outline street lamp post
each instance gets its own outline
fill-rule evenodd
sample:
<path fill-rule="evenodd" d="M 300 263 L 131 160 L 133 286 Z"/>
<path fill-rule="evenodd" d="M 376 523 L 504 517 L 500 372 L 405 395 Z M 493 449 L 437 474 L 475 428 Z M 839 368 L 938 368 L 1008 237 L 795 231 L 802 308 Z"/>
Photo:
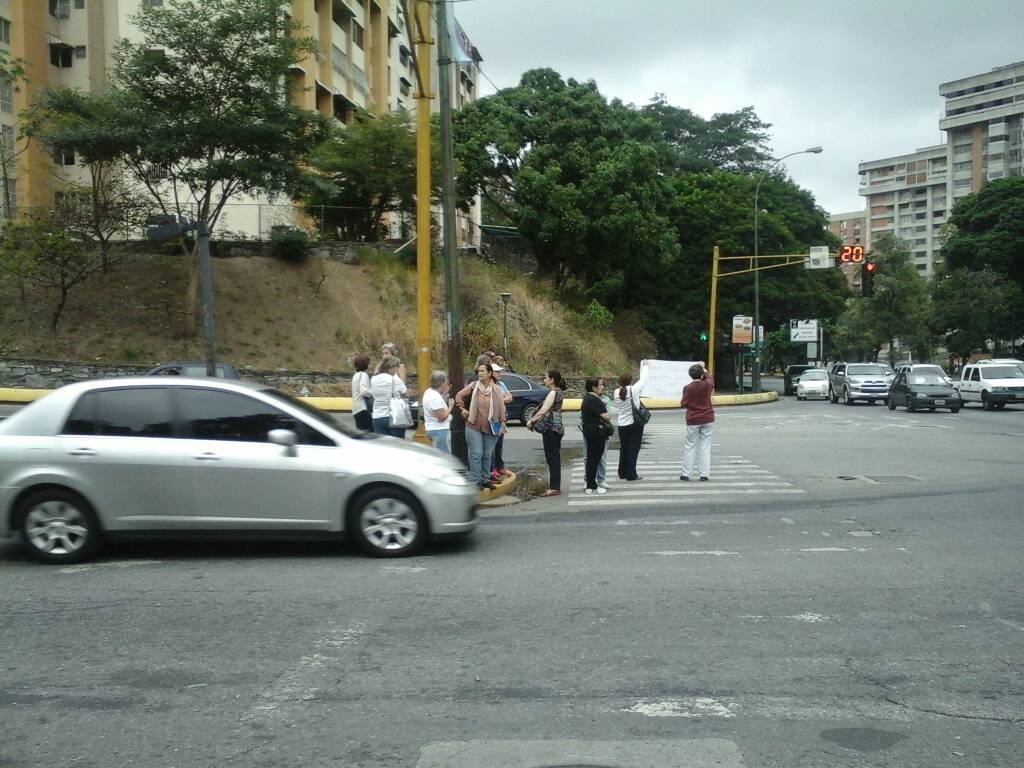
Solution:
<path fill-rule="evenodd" d="M 755 302 L 753 327 L 754 357 L 751 373 L 751 388 L 753 393 L 761 393 L 761 366 L 762 340 L 760 332 L 760 300 L 758 263 L 759 247 L 759 238 L 758 227 L 760 210 L 759 201 L 759 189 L 767 173 L 784 160 L 790 157 L 801 154 L 819 154 L 823 151 L 821 146 L 817 146 L 791 153 L 774 160 L 760 173 L 755 190 L 754 209 L 754 280 Z"/>
<path fill-rule="evenodd" d="M 508 361 L 508 345 L 507 322 L 507 310 L 509 302 L 511 298 L 511 293 L 504 292 L 500 294 L 500 296 L 503 303 L 503 355 L 505 360 Z"/>

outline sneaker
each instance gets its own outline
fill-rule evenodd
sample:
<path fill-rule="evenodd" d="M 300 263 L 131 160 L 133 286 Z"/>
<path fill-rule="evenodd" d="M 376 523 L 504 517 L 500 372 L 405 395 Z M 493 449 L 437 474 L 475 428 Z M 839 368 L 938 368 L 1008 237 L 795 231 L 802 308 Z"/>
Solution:
<path fill-rule="evenodd" d="M 556 489 L 550 489 L 541 494 L 541 497 L 552 497 L 560 495 L 560 491 Z"/>
<path fill-rule="evenodd" d="M 496 482 L 500 481 L 501 476 L 498 470 L 493 470 L 490 475 L 490 480 Z"/>
<path fill-rule="evenodd" d="M 595 493 L 600 489 L 596 489 L 586 488 L 584 491 L 585 494 L 590 495 Z"/>
<path fill-rule="evenodd" d="M 502 470 L 498 470 L 499 474 L 504 477 L 508 477 L 512 475 L 513 474 L 511 470 L 505 469 L 500 469 Z"/>
<path fill-rule="evenodd" d="M 602 489 L 608 490 L 610 487 L 606 482 L 602 481 L 598 482 L 598 487 Z"/>
<path fill-rule="evenodd" d="M 686 482 L 690 481 L 690 480 L 689 476 L 685 475 L 680 475 L 679 478 L 682 481 L 686 481 Z"/>
<path fill-rule="evenodd" d="M 594 491 L 598 494 L 604 494 L 608 492 L 608 489 L 605 487 L 600 487 L 600 486 Z"/>
<path fill-rule="evenodd" d="M 701 476 L 700 479 L 700 481 L 708 481 L 709 479 L 709 477 L 705 476 Z"/>
<path fill-rule="evenodd" d="M 631 478 L 627 478 L 627 481 L 632 482 L 638 481 L 643 479 L 643 477 L 641 476 L 636 476 L 638 477 Z"/>

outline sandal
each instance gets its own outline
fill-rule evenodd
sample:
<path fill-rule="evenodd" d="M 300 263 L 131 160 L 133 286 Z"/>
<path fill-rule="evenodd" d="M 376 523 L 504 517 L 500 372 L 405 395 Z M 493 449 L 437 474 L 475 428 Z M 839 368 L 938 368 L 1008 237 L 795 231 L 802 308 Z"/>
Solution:
<path fill-rule="evenodd" d="M 542 497 L 550 497 L 557 496 L 561 495 L 559 490 L 554 489 L 550 489 L 539 495 Z"/>

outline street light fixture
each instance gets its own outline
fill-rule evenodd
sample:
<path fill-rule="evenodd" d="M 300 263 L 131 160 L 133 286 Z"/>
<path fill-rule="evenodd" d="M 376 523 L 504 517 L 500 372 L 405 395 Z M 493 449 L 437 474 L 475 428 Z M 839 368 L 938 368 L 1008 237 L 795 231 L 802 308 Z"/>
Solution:
<path fill-rule="evenodd" d="M 509 302 L 511 298 L 512 294 L 507 292 L 504 292 L 499 294 L 503 303 L 503 355 L 505 360 L 508 361 L 508 345 L 507 322 L 507 311 Z"/>
<path fill-rule="evenodd" d="M 802 154 L 819 154 L 824 150 L 819 145 L 806 149 L 788 154 L 774 160 L 760 173 L 755 190 L 754 209 L 754 281 L 755 301 L 753 329 L 754 351 L 754 359 L 751 374 L 751 386 L 754 393 L 761 393 L 761 349 L 763 340 L 760 333 L 760 305 L 759 274 L 757 261 L 759 254 L 759 239 L 758 226 L 760 209 L 759 204 L 759 189 L 766 175 L 778 164 L 790 157 Z"/>

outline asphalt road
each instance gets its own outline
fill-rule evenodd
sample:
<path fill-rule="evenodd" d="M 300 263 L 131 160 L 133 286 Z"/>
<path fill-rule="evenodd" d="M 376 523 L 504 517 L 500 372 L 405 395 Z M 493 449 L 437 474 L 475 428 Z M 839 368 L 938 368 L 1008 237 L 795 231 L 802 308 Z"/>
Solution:
<path fill-rule="evenodd" d="M 665 767 L 1020 766 L 1024 752 L 1024 603 L 1020 578 L 1024 532 L 1024 411 L 894 414 L 879 406 L 798 403 L 788 398 L 774 405 L 719 410 L 711 483 L 686 485 L 671 479 L 681 442 L 680 413 L 656 414 L 641 459 L 646 479 L 628 487 L 611 478 L 612 490 L 602 497 L 583 497 L 569 429 L 566 496 L 488 511 L 476 537 L 405 562 L 369 560 L 344 545 L 161 544 L 116 548 L 96 563 L 50 568 L 28 562 L 10 546 L 0 546 L 3 665 L 0 766 L 316 766 L 432 768 Z M 515 427 L 505 449 L 511 463 L 536 464 L 538 437 Z"/>

